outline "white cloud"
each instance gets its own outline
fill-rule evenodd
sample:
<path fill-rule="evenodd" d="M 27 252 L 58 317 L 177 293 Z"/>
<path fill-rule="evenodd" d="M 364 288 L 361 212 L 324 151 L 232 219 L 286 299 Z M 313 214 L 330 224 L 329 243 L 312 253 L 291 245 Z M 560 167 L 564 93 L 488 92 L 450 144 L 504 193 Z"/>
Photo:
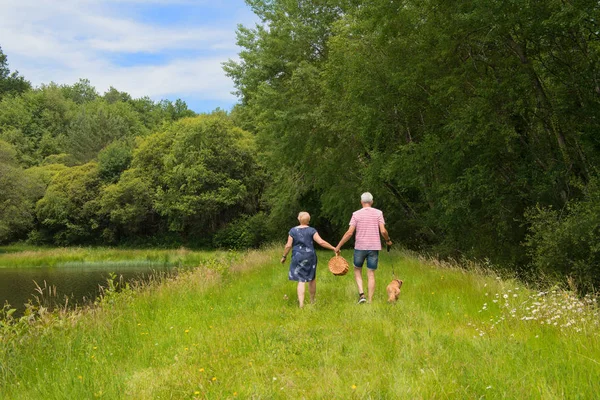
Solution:
<path fill-rule="evenodd" d="M 0 45 L 9 58 L 10 68 L 16 69 L 36 86 L 53 81 L 57 83 L 74 83 L 80 78 L 88 78 L 99 91 L 104 93 L 111 85 L 136 97 L 147 95 L 154 98 L 191 96 L 198 98 L 236 101 L 231 93 L 234 84 L 224 74 L 220 63 L 230 58 L 237 58 L 237 49 L 235 45 L 235 26 L 239 21 L 231 20 L 230 24 L 215 27 L 211 25 L 174 27 L 157 26 L 137 21 L 131 16 L 117 15 L 119 1 L 77 0 L 52 1 L 38 0 L 22 0 L 18 2 L 0 0 Z M 166 54 L 160 65 L 118 65 L 114 60 L 119 57 L 131 58 L 140 53 L 158 56 Z M 202 1 L 128 0 L 124 2 L 144 4 L 198 4 Z"/>

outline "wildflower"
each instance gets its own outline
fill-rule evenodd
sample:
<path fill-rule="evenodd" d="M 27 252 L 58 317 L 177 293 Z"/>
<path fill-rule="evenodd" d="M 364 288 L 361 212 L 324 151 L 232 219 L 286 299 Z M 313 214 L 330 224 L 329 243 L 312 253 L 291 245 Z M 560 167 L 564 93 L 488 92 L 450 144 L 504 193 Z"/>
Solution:
<path fill-rule="evenodd" d="M 97 346 L 94 346 L 93 349 L 96 350 L 97 348 Z"/>
<path fill-rule="evenodd" d="M 200 372 L 204 372 L 205 371 L 204 368 L 200 368 L 199 371 Z"/>
<path fill-rule="evenodd" d="M 217 378 L 216 377 L 212 377 L 211 381 L 212 380 L 214 382 L 218 381 L 217 380 Z"/>
<path fill-rule="evenodd" d="M 252 366 L 252 362 L 250 362 L 249 361 L 248 366 Z"/>
<path fill-rule="evenodd" d="M 351 386 L 352 390 L 356 390 L 357 386 L 354 384 Z"/>
<path fill-rule="evenodd" d="M 141 326 L 143 324 L 139 323 L 138 322 L 137 326 Z"/>
<path fill-rule="evenodd" d="M 82 375 L 78 375 L 77 379 L 78 378 L 80 380 L 84 379 L 83 378 Z"/>
<path fill-rule="evenodd" d="M 189 329 L 187 329 L 183 332 L 188 333 L 189 333 Z"/>
<path fill-rule="evenodd" d="M 504 299 L 507 299 L 508 297 L 507 293 L 506 295 L 505 293 L 503 296 Z"/>
<path fill-rule="evenodd" d="M 200 393 L 200 391 L 196 391 L 195 390 L 194 395 L 199 395 Z"/>
<path fill-rule="evenodd" d="M 235 397 L 237 397 L 238 393 L 236 392 L 234 392 L 233 395 Z"/>
<path fill-rule="evenodd" d="M 190 349 L 187 347 L 186 346 L 185 351 L 188 351 Z"/>

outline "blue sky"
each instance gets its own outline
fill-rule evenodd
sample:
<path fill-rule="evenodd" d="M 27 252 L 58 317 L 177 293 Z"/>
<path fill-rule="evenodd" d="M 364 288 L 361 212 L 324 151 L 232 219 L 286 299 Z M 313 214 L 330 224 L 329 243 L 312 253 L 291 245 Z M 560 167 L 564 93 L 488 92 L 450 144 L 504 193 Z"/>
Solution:
<path fill-rule="evenodd" d="M 71 84 L 82 78 L 88 78 L 101 94 L 112 86 L 135 97 L 148 96 L 155 100 L 181 98 L 196 112 L 209 112 L 216 108 L 230 109 L 237 100 L 231 93 L 234 89 L 231 81 L 223 72 L 221 62 L 236 58 L 239 50 L 235 43 L 235 32 L 238 24 L 252 26 L 259 20 L 242 0 L 64 0 L 58 1 L 36 0 L 0 0 L 0 45 L 7 56 L 11 70 L 16 70 L 36 86 L 45 83 Z"/>

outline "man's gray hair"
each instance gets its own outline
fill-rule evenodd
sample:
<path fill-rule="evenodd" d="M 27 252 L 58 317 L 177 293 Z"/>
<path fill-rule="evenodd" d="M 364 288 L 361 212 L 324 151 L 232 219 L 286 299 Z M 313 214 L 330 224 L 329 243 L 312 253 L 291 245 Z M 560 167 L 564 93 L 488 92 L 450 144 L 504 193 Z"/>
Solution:
<path fill-rule="evenodd" d="M 373 197 L 371 193 L 367 192 L 366 192 L 361 195 L 361 202 L 364 203 L 373 203 Z"/>

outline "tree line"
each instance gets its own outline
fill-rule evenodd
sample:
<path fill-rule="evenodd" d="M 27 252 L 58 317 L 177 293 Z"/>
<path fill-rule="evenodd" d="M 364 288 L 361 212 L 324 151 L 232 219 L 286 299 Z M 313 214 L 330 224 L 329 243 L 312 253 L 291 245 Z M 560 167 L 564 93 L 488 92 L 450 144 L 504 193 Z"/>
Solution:
<path fill-rule="evenodd" d="M 6 56 L 0 51 L 0 243 L 24 240 L 38 244 L 64 245 L 99 244 L 221 246 L 227 247 L 256 246 L 262 239 L 263 232 L 246 229 L 252 218 L 260 220 L 259 200 L 264 182 L 253 135 L 236 126 L 228 113 L 218 110 L 210 114 L 197 115 L 181 100 L 156 102 L 147 97 L 135 99 L 113 88 L 100 95 L 87 79 L 71 85 L 47 84 L 35 89 L 17 72 L 10 72 Z"/>
<path fill-rule="evenodd" d="M 247 0 L 261 21 L 256 27 L 239 27 L 240 61 L 229 61 L 224 67 L 236 85 L 240 101 L 236 110 L 241 126 L 255 134 L 271 178 L 267 189 L 272 220 L 289 220 L 289 210 L 309 209 L 338 231 L 346 224 L 361 190 L 374 192 L 377 207 L 385 211 L 391 236 L 403 245 L 445 256 L 488 259 L 523 276 L 549 275 L 567 277 L 582 290 L 589 290 L 600 283 L 598 162 L 600 154 L 600 9 L 597 1 L 579 0 L 517 1 L 367 0 Z"/>
<path fill-rule="evenodd" d="M 155 243 L 242 247 L 282 238 L 299 210 L 308 210 L 323 236 L 335 238 L 342 234 L 363 190 L 373 192 L 376 206 L 384 211 L 391 237 L 402 246 L 443 256 L 484 259 L 524 277 L 547 275 L 570 281 L 584 292 L 600 284 L 600 186 L 597 167 L 600 155 L 600 5 L 590 0 L 507 1 L 377 0 L 246 0 L 260 20 L 254 27 L 238 27 L 239 60 L 223 63 L 235 85 L 239 101 L 232 111 L 195 116 L 181 100 L 174 103 L 137 99 L 113 89 L 100 96 L 86 80 L 70 86 L 46 85 L 35 89 L 3 64 L 0 75 L 0 186 L 0 241 L 21 239 L 56 244 L 93 243 Z"/>

